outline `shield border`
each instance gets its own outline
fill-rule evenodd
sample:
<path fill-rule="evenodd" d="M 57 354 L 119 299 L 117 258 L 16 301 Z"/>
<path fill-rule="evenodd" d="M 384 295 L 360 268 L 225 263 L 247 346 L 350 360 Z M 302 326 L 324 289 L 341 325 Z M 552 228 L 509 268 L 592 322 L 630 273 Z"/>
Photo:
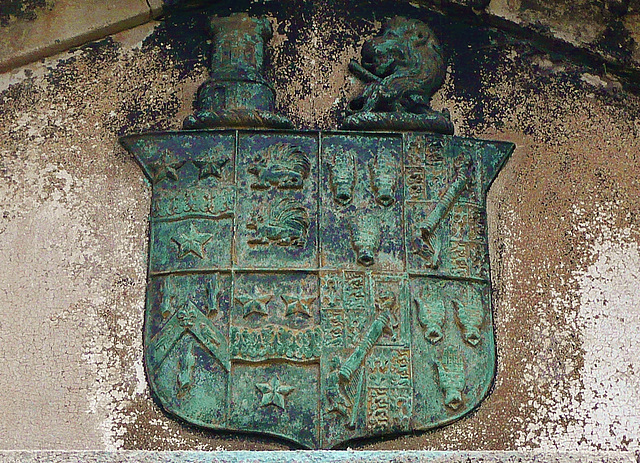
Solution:
<path fill-rule="evenodd" d="M 214 131 L 202 131 L 164 132 L 122 137 L 121 144 L 132 153 L 140 163 L 148 179 L 152 182 L 157 173 L 152 166 L 153 162 L 157 162 L 157 144 L 167 143 L 170 149 L 180 150 L 182 145 L 174 139 L 184 137 L 206 137 L 224 134 L 232 134 L 237 142 L 232 151 L 236 160 L 238 153 L 237 139 L 242 135 L 254 133 L 261 136 L 272 134 L 288 136 L 297 134 L 304 135 L 313 134 L 321 139 L 328 136 L 343 136 L 354 137 L 360 134 L 353 132 L 328 132 L 282 131 L 216 130 Z M 373 137 L 390 136 L 401 137 L 403 157 L 407 156 L 406 149 L 411 136 L 425 136 L 437 139 L 459 140 L 462 146 L 482 152 L 485 157 L 489 151 L 494 157 L 488 160 L 483 158 L 482 162 L 486 167 L 488 179 L 482 189 L 481 198 L 483 207 L 489 186 L 513 150 L 514 144 L 502 142 L 487 142 L 450 136 L 431 134 L 397 134 L 370 133 L 364 135 Z M 378 433 L 374 432 L 350 437 L 346 440 L 335 443 L 330 447 L 340 446 L 353 439 L 421 430 L 426 430 L 445 425 L 460 418 L 475 409 L 489 392 L 495 372 L 495 348 L 493 333 L 493 322 L 489 275 L 487 266 L 487 286 L 484 297 L 487 302 L 483 302 L 487 310 L 491 343 L 489 355 L 492 357 L 490 374 L 486 375 L 481 390 L 472 404 L 458 412 L 450 413 L 446 418 L 435 423 L 420 426 L 419 420 L 412 418 L 407 429 L 388 430 Z M 209 428 L 230 431 L 247 431 L 242 429 L 235 429 L 228 426 L 218 427 L 182 414 L 180 410 L 172 407 L 158 396 L 165 410 L 193 424 Z M 156 395 L 158 389 L 153 383 L 150 366 L 146 328 L 145 329 L 145 363 L 152 390 Z M 273 435 L 301 444 L 290 435 L 251 430 L 262 434 Z M 151 284 L 149 287 L 145 312 L 148 317 L 152 304 Z M 411 326 L 413 331 L 420 322 L 416 313 L 411 309 Z M 488 238 L 485 222 L 484 227 L 485 252 L 488 265 Z M 150 245 L 149 281 L 151 281 L 152 245 Z M 440 278 L 446 280 L 442 275 L 433 275 L 423 274 L 425 278 Z M 319 282 L 321 269 L 317 275 Z M 321 156 L 317 163 L 323 162 Z M 325 447 L 323 444 L 315 447 Z M 486 214 L 486 208 L 482 211 Z"/>

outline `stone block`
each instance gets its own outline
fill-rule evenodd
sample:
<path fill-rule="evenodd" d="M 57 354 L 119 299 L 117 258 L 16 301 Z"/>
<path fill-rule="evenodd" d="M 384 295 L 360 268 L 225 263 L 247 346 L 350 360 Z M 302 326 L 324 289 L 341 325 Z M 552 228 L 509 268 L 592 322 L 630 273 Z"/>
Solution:
<path fill-rule="evenodd" d="M 16 3 L 15 11 L 10 10 L 10 5 L 3 6 L 4 14 L 0 13 L 0 68 L 0 73 L 13 68 L 71 48 L 141 24 L 151 19 L 152 13 L 159 14 L 160 2 L 152 2 L 151 9 L 145 0 L 115 0 L 107 2 L 96 0 L 88 0 L 80 1 L 66 0 L 51 2 L 51 6 L 35 7 L 20 4 L 21 0 L 16 0 L 8 3 Z"/>
<path fill-rule="evenodd" d="M 20 451 L 18 452 L 0 452 L 0 462 L 5 463 L 172 463 L 191 463 L 196 461 L 204 463 L 240 463 L 244 462 L 291 463 L 313 462 L 322 463 L 449 463 L 463 462 L 474 463 L 636 463 L 634 452 L 571 452 L 491 451 L 475 452 L 453 451 L 228 451 L 207 452 L 203 451 L 75 451 L 66 452 L 54 451 Z"/>
<path fill-rule="evenodd" d="M 637 39 L 640 28 L 640 18 L 637 4 L 614 0 L 598 2 L 587 0 L 555 0 L 551 1 L 537 0 L 528 1 L 518 0 L 491 0 L 485 11 L 490 15 L 511 22 L 522 28 L 530 30 L 548 39 L 562 41 L 601 57 L 606 61 L 623 67 L 627 66 L 636 70 L 640 69 L 640 46 Z"/>
<path fill-rule="evenodd" d="M 164 4 L 165 2 L 162 0 L 148 0 L 148 4 L 151 10 L 151 15 L 153 18 L 157 18 L 164 13 Z"/>

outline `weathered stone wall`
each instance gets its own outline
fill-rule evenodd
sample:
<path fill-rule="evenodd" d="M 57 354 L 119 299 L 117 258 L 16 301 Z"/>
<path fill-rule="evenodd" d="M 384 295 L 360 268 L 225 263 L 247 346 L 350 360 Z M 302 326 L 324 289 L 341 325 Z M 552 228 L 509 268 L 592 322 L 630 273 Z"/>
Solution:
<path fill-rule="evenodd" d="M 626 89 L 627 83 L 597 67 L 549 52 L 524 39 L 460 16 L 445 16 L 430 9 L 402 3 L 358 2 L 358 6 L 294 1 L 245 7 L 254 14 L 268 14 L 274 25 L 270 71 L 281 109 L 299 128 L 332 129 L 359 85 L 347 72 L 347 64 L 388 15 L 416 16 L 432 26 L 449 52 L 449 75 L 433 106 L 450 109 L 459 135 L 513 141 L 518 147 L 489 192 L 491 254 L 499 373 L 491 394 L 473 414 L 441 430 L 351 446 L 369 449 L 453 449 L 636 450 L 640 448 L 639 284 L 640 280 L 640 98 Z M 64 54 L 0 75 L 0 315 L 1 403 L 0 449 L 287 449 L 286 444 L 268 439 L 201 432 L 165 416 L 149 395 L 142 363 L 142 335 L 150 190 L 134 160 L 117 143 L 118 135 L 144 130 L 177 129 L 190 110 L 194 91 L 206 75 L 207 42 L 201 31 L 206 15 L 198 9 L 170 15 L 162 22 L 146 24 Z M 221 3 L 211 10 L 224 14 L 243 5 Z"/>
<path fill-rule="evenodd" d="M 161 13 L 161 0 L 111 0 L 107 2 L 96 0 L 3 0 L 0 4 L 0 73 L 71 48 L 147 22 Z"/>
<path fill-rule="evenodd" d="M 550 1 L 534 0 L 490 0 L 482 12 L 491 17 L 507 21 L 516 26 L 552 40 L 569 44 L 589 54 L 597 56 L 603 60 L 604 67 L 608 63 L 619 69 L 637 72 L 640 68 L 640 3 L 636 0 L 554 0 Z"/>

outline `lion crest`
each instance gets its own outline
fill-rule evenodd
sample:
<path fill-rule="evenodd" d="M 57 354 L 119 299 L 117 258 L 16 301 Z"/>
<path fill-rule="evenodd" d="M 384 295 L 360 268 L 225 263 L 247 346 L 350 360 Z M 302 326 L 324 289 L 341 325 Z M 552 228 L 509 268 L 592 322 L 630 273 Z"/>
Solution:
<path fill-rule="evenodd" d="M 361 63 L 352 60 L 349 67 L 352 72 L 367 84 L 362 94 L 354 99 L 350 104 L 350 109 L 353 114 L 345 120 L 345 125 L 350 128 L 375 128 L 371 124 L 386 125 L 388 129 L 401 124 L 405 128 L 431 129 L 440 132 L 454 132 L 447 113 L 439 113 L 430 108 L 430 99 L 444 81 L 446 68 L 441 46 L 431 29 L 424 23 L 418 20 L 396 17 L 387 22 L 379 34 L 363 44 Z"/>

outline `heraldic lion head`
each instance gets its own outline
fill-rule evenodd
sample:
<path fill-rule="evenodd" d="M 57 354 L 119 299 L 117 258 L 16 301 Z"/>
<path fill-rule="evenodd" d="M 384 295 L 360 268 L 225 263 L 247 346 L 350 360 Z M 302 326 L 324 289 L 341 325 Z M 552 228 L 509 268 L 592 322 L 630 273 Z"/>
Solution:
<path fill-rule="evenodd" d="M 445 65 L 440 44 L 431 29 L 424 23 L 418 20 L 396 17 L 386 23 L 380 34 L 365 42 L 362 51 L 361 63 L 351 61 L 350 68 L 361 80 L 369 83 L 362 95 L 353 100 L 350 105 L 352 112 L 407 112 L 421 114 L 431 112 L 429 104 L 432 96 L 442 84 L 445 76 Z"/>

